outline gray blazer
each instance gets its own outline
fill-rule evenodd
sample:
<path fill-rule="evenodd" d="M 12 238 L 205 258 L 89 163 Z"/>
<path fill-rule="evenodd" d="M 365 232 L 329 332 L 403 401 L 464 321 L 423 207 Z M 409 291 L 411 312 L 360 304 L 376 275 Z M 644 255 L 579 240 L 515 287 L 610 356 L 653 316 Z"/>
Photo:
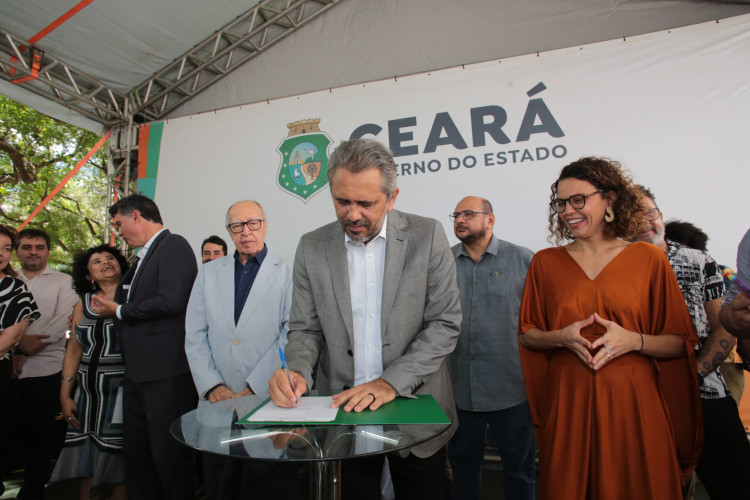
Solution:
<path fill-rule="evenodd" d="M 237 324 L 234 323 L 234 306 L 235 294 L 234 279 L 235 257 L 231 255 L 214 260 L 202 266 L 195 281 L 187 308 L 185 349 L 196 388 L 201 396 L 212 387 L 222 382 L 234 392 L 242 392 L 247 382 L 256 394 L 268 395 L 268 380 L 281 365 L 278 348 L 286 345 L 292 286 L 290 267 L 269 250 L 259 270 Z"/>
<path fill-rule="evenodd" d="M 455 409 L 446 358 L 454 349 L 460 329 L 461 314 L 454 259 L 443 229 L 435 220 L 391 210 L 388 215 L 386 249 L 381 316 L 382 358 L 384 371 L 381 377 L 395 388 L 400 395 L 432 394 L 453 422 L 449 431 L 412 449 L 417 457 L 429 457 L 449 440 L 456 428 Z M 344 232 L 338 221 L 303 236 L 298 244 L 293 274 L 293 299 L 286 355 L 290 369 L 301 373 L 306 379 L 308 387 L 312 387 L 312 370 L 320 357 L 315 387 L 318 394 L 334 394 L 350 388 L 354 382 L 353 323 Z"/>

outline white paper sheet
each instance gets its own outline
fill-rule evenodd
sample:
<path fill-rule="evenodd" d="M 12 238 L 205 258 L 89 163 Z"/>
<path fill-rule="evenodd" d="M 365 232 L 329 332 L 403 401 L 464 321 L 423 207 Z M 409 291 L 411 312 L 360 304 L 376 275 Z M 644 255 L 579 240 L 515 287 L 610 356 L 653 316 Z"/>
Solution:
<path fill-rule="evenodd" d="M 287 408 L 278 407 L 272 401 L 268 401 L 265 405 L 247 419 L 248 422 L 329 422 L 334 421 L 338 412 L 338 408 L 329 408 L 334 399 L 329 396 L 309 396 L 300 398 L 299 407 Z"/>

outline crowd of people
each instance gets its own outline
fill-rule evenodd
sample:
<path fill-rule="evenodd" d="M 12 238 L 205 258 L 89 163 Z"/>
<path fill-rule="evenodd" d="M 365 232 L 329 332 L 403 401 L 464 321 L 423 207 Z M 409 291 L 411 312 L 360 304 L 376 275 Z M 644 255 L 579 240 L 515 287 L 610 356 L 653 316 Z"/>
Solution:
<path fill-rule="evenodd" d="M 0 414 L 4 444 L 21 435 L 25 477 L 18 499 L 43 499 L 46 482 L 79 478 L 81 499 L 91 498 L 92 489 L 111 499 L 196 499 L 213 499 L 298 497 L 298 470 L 295 464 L 239 462 L 208 454 L 197 459 L 169 435 L 170 424 L 187 411 L 245 396 L 269 396 L 276 405 L 289 408 L 311 392 L 333 396 L 333 406 L 349 411 L 376 411 L 396 398 L 431 393 L 451 421 L 450 429 L 407 450 L 344 461 L 341 473 L 342 498 L 478 499 L 488 428 L 503 460 L 506 499 L 692 499 L 696 474 L 712 498 L 750 498 L 750 446 L 737 409 L 743 386 L 742 338 L 750 339 L 750 299 L 722 278 L 721 267 L 705 252 L 706 236 L 688 223 L 665 224 L 652 191 L 636 184 L 615 160 L 585 157 L 564 167 L 552 185 L 548 211 L 550 248 L 536 252 L 497 238 L 492 203 L 475 195 L 460 199 L 450 216 L 459 243 L 451 248 L 439 221 L 393 209 L 399 193 L 396 165 L 388 148 L 370 139 L 343 141 L 329 158 L 328 175 L 336 220 L 301 237 L 291 267 L 264 243 L 270 223 L 260 202 L 243 199 L 226 208 L 226 228 L 235 252 L 217 235 L 202 241 L 200 270 L 187 240 L 165 229 L 156 203 L 140 194 L 122 198 L 108 209 L 116 231 L 129 246 L 140 248 L 131 265 L 117 248 L 100 244 L 74 257 L 71 277 L 48 266 L 51 240 L 43 230 L 0 228 L 0 400 L 10 403 Z M 738 249 L 738 279 L 750 283 L 750 230 Z M 63 451 L 55 458 L 54 420 L 60 412 L 68 424 Z M 6 473 L 12 447 L 1 447 L 0 473 Z M 284 350 L 288 371 L 280 368 L 279 349 Z M 10 266 L 14 250 L 21 269 Z"/>

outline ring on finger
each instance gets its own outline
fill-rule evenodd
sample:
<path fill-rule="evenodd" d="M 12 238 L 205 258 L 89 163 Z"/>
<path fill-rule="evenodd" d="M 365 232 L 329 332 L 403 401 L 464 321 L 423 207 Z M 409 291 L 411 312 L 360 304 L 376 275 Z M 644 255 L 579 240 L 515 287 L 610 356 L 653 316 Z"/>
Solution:
<path fill-rule="evenodd" d="M 606 354 L 607 358 L 607 359 L 611 359 L 611 356 L 609 352 Z"/>
<path fill-rule="evenodd" d="M 368 393 L 369 396 L 372 396 L 373 400 L 373 402 L 374 402 L 376 398 L 374 394 L 372 393 Z"/>

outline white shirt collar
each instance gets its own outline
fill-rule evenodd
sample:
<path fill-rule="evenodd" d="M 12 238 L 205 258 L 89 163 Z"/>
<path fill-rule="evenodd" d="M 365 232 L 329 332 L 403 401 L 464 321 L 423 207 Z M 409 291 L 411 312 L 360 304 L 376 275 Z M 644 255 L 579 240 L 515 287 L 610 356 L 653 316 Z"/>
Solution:
<path fill-rule="evenodd" d="M 141 248 L 137 254 L 137 257 L 142 260 L 144 258 L 148 251 L 150 247 L 159 234 L 166 230 L 163 228 L 152 236 L 145 245 Z"/>

